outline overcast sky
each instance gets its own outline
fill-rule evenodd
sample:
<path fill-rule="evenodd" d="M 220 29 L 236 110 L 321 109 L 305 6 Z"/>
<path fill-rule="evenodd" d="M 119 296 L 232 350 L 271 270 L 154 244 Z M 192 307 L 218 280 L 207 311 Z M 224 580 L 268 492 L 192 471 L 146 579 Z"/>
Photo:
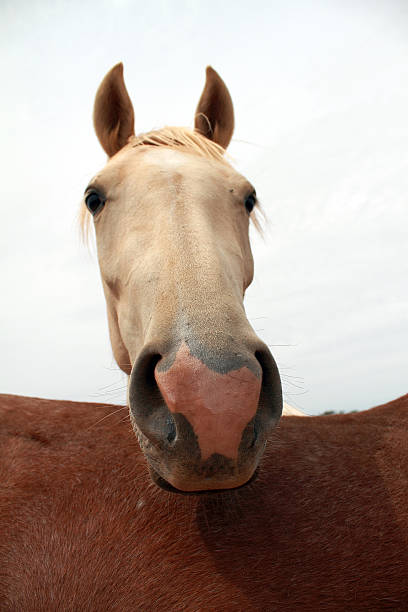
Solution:
<path fill-rule="evenodd" d="M 108 337 L 104 300 L 95 255 L 81 245 L 77 229 L 77 212 L 87 180 L 105 164 L 105 156 L 94 134 L 91 120 L 94 94 L 105 73 L 118 61 L 124 61 L 126 82 L 135 107 L 136 132 L 166 125 L 190 125 L 204 84 L 205 66 L 211 64 L 222 76 L 230 90 L 235 106 L 236 129 L 230 151 L 236 167 L 254 183 L 268 218 L 264 241 L 253 235 L 256 276 L 246 298 L 247 314 L 257 332 L 270 346 L 280 366 L 287 401 L 313 415 L 326 410 L 361 410 L 407 393 L 408 347 L 408 2 L 395 0 L 235 1 L 126 0 L 0 2 L 0 35 L 2 76 L 1 115 L 1 212 L 0 391 L 55 398 L 123 403 L 126 381 L 114 363 Z"/>

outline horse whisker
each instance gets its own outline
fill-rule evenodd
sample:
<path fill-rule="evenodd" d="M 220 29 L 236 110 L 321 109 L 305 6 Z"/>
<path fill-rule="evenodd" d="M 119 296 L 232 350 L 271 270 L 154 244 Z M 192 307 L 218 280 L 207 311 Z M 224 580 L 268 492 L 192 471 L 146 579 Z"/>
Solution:
<path fill-rule="evenodd" d="M 88 428 L 86 429 L 90 429 L 94 427 L 103 421 L 107 418 L 110 417 L 119 412 L 122 410 L 128 410 L 128 408 L 127 406 L 123 406 L 112 412 L 106 415 L 99 420 Z"/>

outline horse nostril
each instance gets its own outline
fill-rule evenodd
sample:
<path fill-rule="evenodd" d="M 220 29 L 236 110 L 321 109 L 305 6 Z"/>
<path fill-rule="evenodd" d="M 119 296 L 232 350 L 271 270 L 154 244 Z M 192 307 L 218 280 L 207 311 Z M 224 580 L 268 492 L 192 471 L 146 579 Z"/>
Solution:
<path fill-rule="evenodd" d="M 174 420 L 171 414 L 169 414 L 166 419 L 166 424 L 165 422 L 167 434 L 167 440 L 169 444 L 173 443 L 176 437 L 176 428 Z"/>
<path fill-rule="evenodd" d="M 155 373 L 156 367 L 162 358 L 161 354 L 147 350 L 139 358 L 132 371 L 129 395 L 130 408 L 134 421 L 138 428 L 150 442 L 161 448 L 173 445 L 177 439 L 177 429 L 176 422 L 166 405 L 156 382 Z"/>
<path fill-rule="evenodd" d="M 145 378 L 145 384 L 153 393 L 157 394 L 158 390 L 156 381 L 155 376 L 155 369 L 157 364 L 163 357 L 159 354 L 153 354 L 147 361 L 144 374 Z"/>
<path fill-rule="evenodd" d="M 282 393 L 280 377 L 276 363 L 268 348 L 264 345 L 255 351 L 255 357 L 262 369 L 262 385 L 256 422 L 254 425 L 254 434 L 257 426 L 257 436 L 261 435 L 263 427 L 269 428 L 275 424 L 281 415 L 282 409 Z"/>
<path fill-rule="evenodd" d="M 254 420 L 253 429 L 253 434 L 252 441 L 250 445 L 250 448 L 253 448 L 255 445 L 258 438 L 259 432 L 259 427 L 256 419 Z"/>

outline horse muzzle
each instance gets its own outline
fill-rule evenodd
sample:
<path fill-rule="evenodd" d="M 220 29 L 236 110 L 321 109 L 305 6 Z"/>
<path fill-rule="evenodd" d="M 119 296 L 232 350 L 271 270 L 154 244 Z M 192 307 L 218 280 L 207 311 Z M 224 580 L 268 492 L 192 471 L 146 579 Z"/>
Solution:
<path fill-rule="evenodd" d="M 262 456 L 268 436 L 278 421 L 282 410 L 282 399 L 280 379 L 275 362 L 267 347 L 258 341 L 255 346 L 235 348 L 233 352 L 209 351 L 190 342 L 183 341 L 160 351 L 152 343 L 145 347 L 134 364 L 129 385 L 129 402 L 131 421 L 149 465 L 154 482 L 163 488 L 185 492 L 196 492 L 237 488 L 251 480 Z"/>

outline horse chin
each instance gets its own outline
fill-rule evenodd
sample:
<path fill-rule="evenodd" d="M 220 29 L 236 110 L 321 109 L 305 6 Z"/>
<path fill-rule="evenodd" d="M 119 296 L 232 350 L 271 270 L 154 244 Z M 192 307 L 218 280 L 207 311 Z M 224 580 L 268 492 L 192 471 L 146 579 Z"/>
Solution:
<path fill-rule="evenodd" d="M 149 465 L 149 472 L 153 482 L 160 488 L 169 492 L 181 495 L 192 495 L 196 496 L 203 495 L 213 495 L 231 492 L 246 487 L 256 479 L 258 475 L 259 468 L 256 468 L 251 477 L 245 482 L 236 486 L 227 488 L 211 489 L 213 488 L 198 490 L 183 490 L 175 487 L 160 475 Z"/>

